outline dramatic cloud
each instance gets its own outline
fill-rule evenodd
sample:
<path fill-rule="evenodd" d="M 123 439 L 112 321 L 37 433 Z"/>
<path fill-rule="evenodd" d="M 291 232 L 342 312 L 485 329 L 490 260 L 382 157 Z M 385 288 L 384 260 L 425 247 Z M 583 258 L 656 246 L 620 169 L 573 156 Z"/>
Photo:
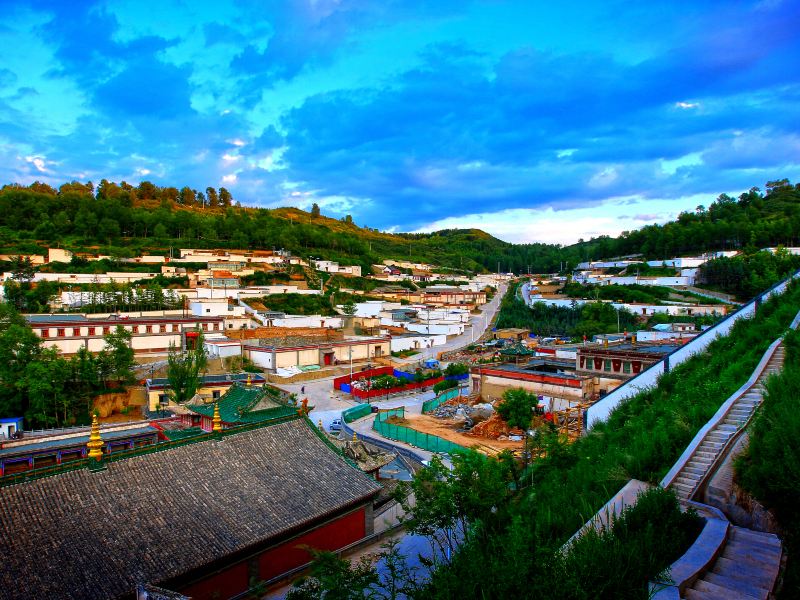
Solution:
<path fill-rule="evenodd" d="M 172 1 L 45 0 L 4 4 L 0 43 L 7 50 L 0 71 L 0 178 L 8 181 L 120 178 L 199 188 L 225 185 L 242 203 L 266 206 L 319 204 L 331 216 L 351 214 L 358 223 L 392 230 L 427 230 L 438 227 L 481 227 L 505 239 L 567 241 L 664 221 L 723 192 L 734 193 L 779 177 L 800 178 L 800 60 L 800 14 L 790 3 L 658 2 L 634 7 L 618 1 L 538 8 L 524 1 L 392 0 L 378 3 L 365 0 L 222 1 L 213 6 Z"/>

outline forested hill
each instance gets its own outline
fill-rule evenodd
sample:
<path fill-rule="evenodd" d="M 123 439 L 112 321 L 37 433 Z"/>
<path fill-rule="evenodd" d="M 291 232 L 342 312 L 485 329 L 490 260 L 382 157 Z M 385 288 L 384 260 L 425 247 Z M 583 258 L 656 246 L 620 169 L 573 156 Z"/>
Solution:
<path fill-rule="evenodd" d="M 227 189 L 207 188 L 205 193 L 188 188 L 158 187 L 146 181 L 135 187 L 125 183 L 117 184 L 103 180 L 99 186 L 72 182 L 55 189 L 39 182 L 30 186 L 6 185 L 0 191 L 0 253 L 38 253 L 55 244 L 75 250 L 93 250 L 124 257 L 138 252 L 165 253 L 171 247 L 217 247 L 265 249 L 285 248 L 302 257 L 314 256 L 366 267 L 388 257 L 436 264 L 456 269 L 485 270 L 551 272 L 583 260 L 637 254 L 653 260 L 708 250 L 758 248 L 767 246 L 800 244 L 800 188 L 785 180 L 767 183 L 765 194 L 756 187 L 736 198 L 721 195 L 711 206 L 682 214 L 674 222 L 646 227 L 614 238 L 603 237 L 565 247 L 546 244 L 508 244 L 480 230 L 447 230 L 426 234 L 390 234 L 355 225 L 349 215 L 338 221 L 321 215 L 318 209 L 307 212 L 292 208 L 270 210 L 238 206 Z"/>

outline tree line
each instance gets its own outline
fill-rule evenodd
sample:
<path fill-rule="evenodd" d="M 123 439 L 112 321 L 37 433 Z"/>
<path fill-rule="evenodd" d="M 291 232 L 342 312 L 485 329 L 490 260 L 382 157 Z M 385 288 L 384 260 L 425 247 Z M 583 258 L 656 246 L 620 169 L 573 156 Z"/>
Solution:
<path fill-rule="evenodd" d="M 314 256 L 349 264 L 359 264 L 367 273 L 370 265 L 391 258 L 430 263 L 461 272 L 491 271 L 545 273 L 568 270 L 582 261 L 632 255 L 654 260 L 723 249 L 800 244 L 800 187 L 785 179 L 768 182 L 763 193 L 757 186 L 735 198 L 722 193 L 710 206 L 681 213 L 676 221 L 624 232 L 616 238 L 603 236 L 568 246 L 536 243 L 511 245 L 479 230 L 444 230 L 428 234 L 388 234 L 354 224 L 351 218 L 338 221 L 323 218 L 318 207 L 310 214 L 296 211 L 297 219 L 266 209 L 238 208 L 227 190 L 210 188 L 203 192 L 186 187 L 159 187 L 147 181 L 136 186 L 102 180 L 100 184 L 70 182 L 57 189 L 38 182 L 29 186 L 7 185 L 0 190 L 0 244 L 21 250 L 26 247 L 40 251 L 44 244 L 60 243 L 77 247 L 101 244 L 105 248 L 144 248 L 164 252 L 171 246 L 222 247 L 245 249 L 284 248 L 302 257 Z"/>
<path fill-rule="evenodd" d="M 130 346 L 131 334 L 120 327 L 105 336 L 105 348 L 94 354 L 82 347 L 76 354 L 68 358 L 61 355 L 57 349 L 46 346 L 32 330 L 25 319 L 8 303 L 0 303 L 0 416 L 24 416 L 27 427 L 36 428 L 63 427 L 89 423 L 92 400 L 97 394 L 117 389 L 133 381 L 134 353 Z"/>

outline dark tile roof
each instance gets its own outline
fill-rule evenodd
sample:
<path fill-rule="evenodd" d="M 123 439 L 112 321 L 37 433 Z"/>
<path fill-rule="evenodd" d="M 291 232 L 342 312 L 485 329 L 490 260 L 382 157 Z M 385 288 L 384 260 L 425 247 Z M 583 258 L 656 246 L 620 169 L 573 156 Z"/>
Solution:
<path fill-rule="evenodd" d="M 290 531 L 373 496 L 380 487 L 337 455 L 318 435 L 306 419 L 298 419 L 223 436 L 222 440 L 207 440 L 112 462 L 100 473 L 82 469 L 0 489 L 0 599 L 55 598 L 108 599 L 132 593 L 138 583 L 158 584 Z"/>
<path fill-rule="evenodd" d="M 17 454 L 29 454 L 44 450 L 63 448 L 69 448 L 85 445 L 89 440 L 88 428 L 86 435 L 80 435 L 69 437 L 62 437 L 58 439 L 29 444 L 19 445 L 10 445 L 4 448 L 0 449 L 0 458 Z M 119 431 L 100 431 L 104 442 L 128 438 L 157 433 L 157 429 L 149 426 L 145 426 L 140 428 L 119 430 Z"/>

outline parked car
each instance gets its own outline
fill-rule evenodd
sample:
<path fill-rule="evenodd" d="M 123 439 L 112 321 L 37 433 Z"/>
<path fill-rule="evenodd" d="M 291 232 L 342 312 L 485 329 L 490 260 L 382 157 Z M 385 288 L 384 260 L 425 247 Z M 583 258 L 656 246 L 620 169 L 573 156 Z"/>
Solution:
<path fill-rule="evenodd" d="M 332 421 L 329 427 L 329 431 L 332 433 L 336 433 L 341 432 L 342 428 L 342 419 L 338 418 Z"/>

